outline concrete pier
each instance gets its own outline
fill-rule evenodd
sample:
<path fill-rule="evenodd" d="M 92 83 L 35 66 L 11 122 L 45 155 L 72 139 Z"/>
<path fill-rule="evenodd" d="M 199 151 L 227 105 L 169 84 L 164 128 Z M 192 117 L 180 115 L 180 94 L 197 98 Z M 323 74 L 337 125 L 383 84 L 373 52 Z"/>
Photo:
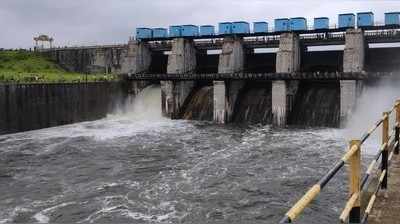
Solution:
<path fill-rule="evenodd" d="M 181 38 L 176 38 L 172 43 L 172 49 L 168 59 L 167 74 L 174 74 L 193 73 L 196 68 L 196 49 L 194 48 L 194 44 L 192 40 Z"/>
<path fill-rule="evenodd" d="M 215 122 L 220 124 L 224 124 L 226 121 L 226 116 L 227 118 L 226 111 L 226 104 L 227 98 L 226 94 L 227 90 L 226 89 L 226 85 L 225 81 L 214 81 L 213 84 L 213 100 L 214 98 L 213 104 L 214 108 L 213 117 Z"/>
<path fill-rule="evenodd" d="M 134 40 L 129 40 L 127 47 L 127 51 L 126 56 L 124 63 L 122 63 L 121 68 L 122 73 L 130 75 L 144 73 L 148 72 L 152 59 L 152 55 L 151 51 L 145 43 Z M 130 81 L 128 91 L 130 94 L 137 95 L 141 91 L 147 86 L 149 85 L 149 81 Z"/>
<path fill-rule="evenodd" d="M 122 73 L 131 74 L 144 73 L 148 71 L 151 63 L 151 52 L 146 43 L 135 41 L 137 40 L 131 40 L 128 42 L 127 55 L 125 59 L 127 61 L 121 65 L 123 66 L 121 68 Z"/>
<path fill-rule="evenodd" d="M 279 51 L 277 52 L 276 63 L 276 72 L 279 73 L 288 73 L 295 72 L 299 71 L 300 67 L 300 54 L 301 56 L 300 47 L 300 43 L 298 34 L 292 33 L 285 33 L 280 35 Z"/>
<path fill-rule="evenodd" d="M 365 60 L 365 49 L 367 46 L 365 45 L 364 34 L 361 29 L 348 29 L 345 35 L 345 46 L 343 58 L 343 71 L 347 73 L 360 72 L 364 72 Z M 349 118 L 357 102 L 357 97 L 361 94 L 362 88 L 362 81 L 352 80 L 340 80 L 340 116 L 341 126 L 344 126 L 346 122 Z"/>
<path fill-rule="evenodd" d="M 345 46 L 343 58 L 343 71 L 346 72 L 361 72 L 364 70 L 365 58 L 365 48 L 367 47 L 365 44 L 364 36 L 364 32 L 360 29 L 350 29 L 346 31 L 345 38 Z"/>
<path fill-rule="evenodd" d="M 298 85 L 298 81 L 285 81 L 280 80 L 272 82 L 272 104 L 273 124 L 281 127 L 286 125 L 287 121 L 287 115 L 292 107 L 293 106 L 288 104 L 294 104 L 294 95 L 296 94 Z M 289 73 L 296 72 L 300 70 L 300 54 L 301 56 L 300 47 L 299 36 L 294 33 L 285 33 L 281 34 L 279 48 L 276 58 L 276 73 Z"/>
<path fill-rule="evenodd" d="M 277 126 L 284 126 L 286 125 L 286 121 L 287 99 L 287 91 L 286 81 L 273 81 L 272 84 L 272 108 L 273 120 L 273 124 Z"/>
<path fill-rule="evenodd" d="M 162 109 L 163 115 L 171 118 L 175 119 L 179 118 L 180 113 L 186 99 L 191 92 L 195 84 L 194 81 L 161 81 L 162 103 Z M 167 74 L 176 74 L 193 73 L 196 68 L 196 50 L 194 47 L 193 41 L 181 38 L 178 38 L 173 40 L 171 53 L 168 58 Z"/>
<path fill-rule="evenodd" d="M 214 81 L 214 120 L 216 123 L 223 124 L 231 121 L 236 100 L 241 88 L 244 86 L 245 82 L 243 81 Z M 219 60 L 218 73 L 233 73 L 242 71 L 244 66 L 244 54 L 243 40 L 240 38 L 225 38 Z"/>
<path fill-rule="evenodd" d="M 225 38 L 223 43 L 222 50 L 222 51 L 219 57 L 218 73 L 230 73 L 239 72 L 243 70 L 244 66 L 244 55 L 243 40 L 240 38 Z"/>
<path fill-rule="evenodd" d="M 341 126 L 344 126 L 352 111 L 356 103 L 357 94 L 357 81 L 355 80 L 341 80 L 340 83 L 340 118 Z"/>

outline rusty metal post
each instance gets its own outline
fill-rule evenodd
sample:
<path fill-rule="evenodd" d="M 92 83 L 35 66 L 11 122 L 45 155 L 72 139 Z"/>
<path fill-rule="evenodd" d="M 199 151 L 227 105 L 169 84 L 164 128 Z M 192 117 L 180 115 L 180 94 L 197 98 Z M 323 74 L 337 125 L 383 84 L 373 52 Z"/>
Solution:
<path fill-rule="evenodd" d="M 400 132 L 400 100 L 397 100 L 395 105 L 396 111 L 396 118 L 395 135 L 395 142 L 397 142 L 396 147 L 394 149 L 394 154 L 398 155 L 399 154 L 400 144 L 399 139 L 400 141 L 400 136 L 399 138 Z"/>
<path fill-rule="evenodd" d="M 358 195 L 358 196 L 349 214 L 349 223 L 360 223 L 361 221 L 361 211 L 360 206 L 361 202 L 360 198 L 361 196 L 360 192 L 361 170 L 361 147 L 360 149 L 361 141 L 359 140 L 352 140 L 351 142 L 350 140 L 350 145 L 349 149 L 351 149 L 355 144 L 358 148 L 358 150 L 353 154 L 349 160 L 349 193 L 351 198 L 354 195 Z"/>
<path fill-rule="evenodd" d="M 386 171 L 386 173 L 382 182 L 381 189 L 387 189 L 387 185 L 388 167 L 388 151 L 389 145 L 388 147 L 389 139 L 389 112 L 384 112 L 383 114 L 382 133 L 382 145 L 386 145 L 387 146 L 383 148 L 382 155 L 382 159 L 381 170 L 382 172 Z"/>

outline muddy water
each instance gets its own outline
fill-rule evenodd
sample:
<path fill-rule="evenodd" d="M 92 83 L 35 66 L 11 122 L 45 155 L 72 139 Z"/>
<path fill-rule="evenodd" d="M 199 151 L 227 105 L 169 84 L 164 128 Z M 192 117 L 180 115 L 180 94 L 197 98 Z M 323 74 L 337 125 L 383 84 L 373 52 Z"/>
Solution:
<path fill-rule="evenodd" d="M 159 97 L 159 88 L 149 87 L 132 104 L 132 108 L 124 108 L 105 119 L 10 135 L 0 135 L 0 223 L 24 222 L 29 223 L 219 223 L 277 223 L 290 206 L 340 158 L 346 148 L 342 131 L 337 129 L 274 129 L 269 126 L 256 126 L 240 127 L 232 125 L 220 126 L 205 122 L 170 120 L 161 117 Z M 303 215 L 298 223 L 336 223 L 346 197 L 346 176 L 342 171 Z"/>

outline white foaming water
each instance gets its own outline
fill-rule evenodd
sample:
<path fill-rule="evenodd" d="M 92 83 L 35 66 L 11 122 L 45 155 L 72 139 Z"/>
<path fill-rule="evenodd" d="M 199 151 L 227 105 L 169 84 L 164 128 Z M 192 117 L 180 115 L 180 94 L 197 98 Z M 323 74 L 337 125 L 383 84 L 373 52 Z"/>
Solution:
<path fill-rule="evenodd" d="M 68 125 L 20 133 L 12 135 L 14 140 L 22 137 L 24 139 L 26 134 L 31 134 L 30 138 L 43 139 L 61 137 L 92 137 L 97 140 L 105 140 L 122 137 L 132 136 L 139 133 L 165 132 L 174 127 L 186 124 L 188 122 L 180 121 L 175 121 L 162 117 L 161 106 L 161 90 L 159 86 L 155 85 L 150 85 L 134 97 L 130 97 L 125 104 L 116 109 L 114 113 L 110 114 L 105 118 L 97 121 L 84 122 Z"/>
<path fill-rule="evenodd" d="M 137 96 L 128 98 L 124 106 L 117 108 L 117 112 L 107 117 L 112 118 L 128 118 L 132 120 L 145 121 L 162 121 L 167 120 L 162 117 L 161 106 L 161 88 L 156 85 L 151 85 L 142 90 Z"/>
<path fill-rule="evenodd" d="M 48 215 L 45 214 L 50 213 L 54 210 L 58 210 L 57 209 L 71 205 L 76 204 L 75 202 L 69 202 L 67 203 L 62 203 L 57 205 L 43 210 L 35 214 L 33 217 L 35 219 L 40 223 L 49 223 L 50 219 Z"/>
<path fill-rule="evenodd" d="M 34 215 L 33 218 L 35 219 L 40 223 L 48 223 L 50 219 L 49 217 L 42 214 L 42 213 L 38 213 Z"/>
<path fill-rule="evenodd" d="M 391 110 L 396 100 L 400 98 L 400 92 L 398 88 L 400 83 L 387 80 L 383 80 L 378 83 L 378 85 L 371 87 L 366 87 L 358 101 L 356 108 L 346 125 L 345 135 L 348 140 L 353 139 L 360 139 L 362 134 L 369 130 L 382 116 L 382 112 Z M 374 154 L 376 153 L 381 142 L 381 127 L 379 127 L 369 138 L 365 144 L 368 152 Z M 394 124 L 394 112 L 390 117 L 390 129 Z"/>

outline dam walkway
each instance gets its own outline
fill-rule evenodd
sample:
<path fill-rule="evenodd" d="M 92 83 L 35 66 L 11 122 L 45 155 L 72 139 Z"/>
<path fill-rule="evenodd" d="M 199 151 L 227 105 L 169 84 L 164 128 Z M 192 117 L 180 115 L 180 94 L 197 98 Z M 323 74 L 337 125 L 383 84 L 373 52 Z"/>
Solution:
<path fill-rule="evenodd" d="M 390 166 L 390 177 L 388 180 L 388 186 L 387 195 L 383 194 L 378 195 L 377 200 L 375 204 L 369 219 L 369 224 L 394 223 L 400 223 L 400 213 L 399 215 L 400 207 L 400 159 L 398 155 L 396 155 L 393 160 L 392 164 Z"/>
<path fill-rule="evenodd" d="M 397 74 L 390 72 L 317 72 L 303 72 L 281 73 L 248 73 L 239 72 L 235 73 L 195 73 L 173 74 L 159 73 L 161 74 L 154 73 L 122 74 L 121 76 L 129 80 L 134 81 L 164 81 L 168 80 L 175 81 L 200 80 L 212 81 L 219 80 L 363 80 L 368 79 L 391 78 L 397 78 Z"/>
<path fill-rule="evenodd" d="M 304 194 L 304 196 L 293 205 L 281 220 L 280 223 L 293 223 L 303 212 L 317 197 L 327 185 L 343 167 L 347 166 L 348 180 L 346 184 L 348 185 L 348 199 L 338 219 L 341 223 L 356 223 L 389 224 L 400 223 L 400 160 L 399 156 L 400 142 L 400 100 L 397 100 L 391 110 L 383 113 L 382 117 L 359 139 L 351 140 L 346 152 L 340 161 L 336 162 L 334 166 L 314 185 Z M 381 127 L 381 143 L 377 152 L 368 166 L 366 172 L 362 175 L 363 168 L 362 155 L 361 157 L 363 145 L 366 141 L 375 131 L 379 131 Z"/>

